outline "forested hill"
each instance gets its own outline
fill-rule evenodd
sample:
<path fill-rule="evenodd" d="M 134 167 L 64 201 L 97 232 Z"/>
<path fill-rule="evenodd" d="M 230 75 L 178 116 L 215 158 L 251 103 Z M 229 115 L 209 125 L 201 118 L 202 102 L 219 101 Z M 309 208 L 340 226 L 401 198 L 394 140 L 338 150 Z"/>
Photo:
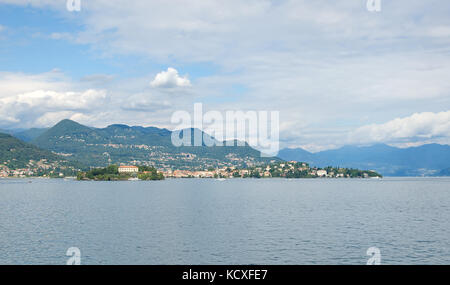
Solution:
<path fill-rule="evenodd" d="M 30 144 L 23 142 L 16 138 L 8 134 L 0 133 L 0 162 L 2 163 L 10 161 L 18 166 L 25 166 L 30 160 L 34 160 L 38 161 L 42 159 L 45 159 L 49 161 L 54 161 L 58 160 L 58 156 L 47 150 L 42 149 Z"/>
<path fill-rule="evenodd" d="M 33 169 L 41 168 L 52 169 L 60 168 L 67 169 L 67 168 L 74 169 L 84 168 L 81 164 L 76 162 L 71 162 L 64 158 L 55 154 L 50 151 L 42 149 L 31 144 L 22 141 L 8 134 L 0 133 L 0 166 L 10 169 L 24 169 L 22 168 Z"/>
<path fill-rule="evenodd" d="M 105 166 L 113 163 L 117 164 L 128 163 L 143 165 L 153 165 L 159 168 L 169 167 L 178 169 L 189 168 L 212 168 L 235 165 L 243 167 L 280 160 L 276 158 L 262 158 L 260 152 L 247 145 L 243 146 L 217 146 L 209 147 L 205 145 L 199 146 L 187 146 L 177 147 L 173 145 L 171 139 L 172 131 L 153 127 L 131 126 L 119 124 L 111 125 L 105 128 L 95 128 L 86 126 L 70 120 L 63 120 L 34 139 L 32 143 L 39 147 L 59 153 L 67 157 L 84 163 L 90 166 Z M 190 129 L 192 139 L 195 132 L 200 132 L 201 136 L 208 136 L 198 129 Z"/>

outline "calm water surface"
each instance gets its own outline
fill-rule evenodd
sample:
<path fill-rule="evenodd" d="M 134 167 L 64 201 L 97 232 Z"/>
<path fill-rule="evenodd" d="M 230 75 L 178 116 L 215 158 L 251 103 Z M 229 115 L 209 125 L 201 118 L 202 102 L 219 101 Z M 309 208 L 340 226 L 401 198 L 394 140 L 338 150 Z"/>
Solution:
<path fill-rule="evenodd" d="M 304 179 L 296 180 L 274 179 L 239 179 L 223 181 L 208 179 L 175 179 L 162 181 L 98 182 L 80 182 L 67 180 L 23 179 L 0 179 L 0 264 L 66 264 L 68 247 L 78 247 L 81 251 L 81 264 L 366 264 L 366 249 L 375 246 L 381 250 L 382 264 L 450 264 L 450 178 L 386 178 L 381 180 L 337 179 Z"/>

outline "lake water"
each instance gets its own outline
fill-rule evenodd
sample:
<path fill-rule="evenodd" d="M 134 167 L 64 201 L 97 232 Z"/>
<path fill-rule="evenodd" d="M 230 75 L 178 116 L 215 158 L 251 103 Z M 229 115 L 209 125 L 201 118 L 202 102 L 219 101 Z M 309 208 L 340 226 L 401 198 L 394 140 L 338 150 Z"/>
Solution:
<path fill-rule="evenodd" d="M 170 179 L 163 181 L 95 182 L 80 182 L 68 180 L 24 179 L 0 179 L 0 264 L 66 264 L 66 252 L 69 247 L 77 247 L 81 250 L 81 264 L 366 264 L 368 257 L 365 253 L 370 246 L 381 249 L 381 264 L 450 264 L 450 178 L 385 178 L 380 180 L 372 179 L 301 179 L 297 180 L 277 179 L 234 179 L 223 181 L 208 179 Z"/>

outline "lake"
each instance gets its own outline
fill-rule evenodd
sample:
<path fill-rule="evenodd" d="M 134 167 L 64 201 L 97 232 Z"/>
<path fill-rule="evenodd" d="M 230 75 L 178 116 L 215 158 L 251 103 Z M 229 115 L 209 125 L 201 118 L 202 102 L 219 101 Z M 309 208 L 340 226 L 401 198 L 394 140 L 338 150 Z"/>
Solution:
<path fill-rule="evenodd" d="M 378 247 L 381 253 L 381 264 L 450 264 L 450 178 L 384 178 L 380 179 L 233 179 L 222 181 L 211 179 L 168 179 L 163 181 L 87 182 L 58 179 L 0 179 L 0 264 L 65 264 L 68 258 L 65 253 L 69 247 L 78 247 L 81 253 L 81 264 L 365 264 L 370 257 L 365 254 L 369 247 Z"/>

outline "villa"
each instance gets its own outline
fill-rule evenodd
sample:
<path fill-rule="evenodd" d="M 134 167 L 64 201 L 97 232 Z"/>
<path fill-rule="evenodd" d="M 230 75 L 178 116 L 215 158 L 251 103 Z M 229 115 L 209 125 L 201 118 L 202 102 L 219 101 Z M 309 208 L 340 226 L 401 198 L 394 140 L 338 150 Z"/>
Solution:
<path fill-rule="evenodd" d="M 118 168 L 118 172 L 121 173 L 137 173 L 139 172 L 139 168 L 136 166 L 119 166 Z"/>

